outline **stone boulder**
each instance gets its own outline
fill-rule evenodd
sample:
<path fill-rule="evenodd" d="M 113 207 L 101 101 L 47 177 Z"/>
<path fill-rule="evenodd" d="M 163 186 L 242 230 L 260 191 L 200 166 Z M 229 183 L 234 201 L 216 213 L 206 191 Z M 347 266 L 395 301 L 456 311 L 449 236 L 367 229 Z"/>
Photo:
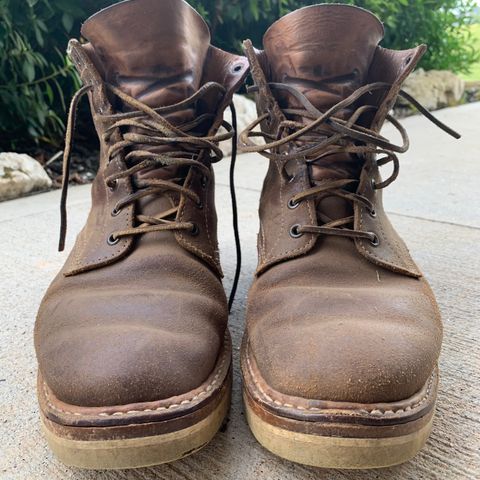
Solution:
<path fill-rule="evenodd" d="M 429 110 L 433 110 L 449 106 L 453 106 L 458 104 L 462 98 L 465 90 L 465 81 L 450 71 L 440 70 L 432 70 L 426 71 L 420 68 L 411 74 L 405 82 L 402 88 Z M 401 106 L 407 106 L 408 102 L 400 97 L 397 103 Z"/>
<path fill-rule="evenodd" d="M 469 81 L 471 82 L 466 82 L 465 87 L 465 99 L 467 103 L 470 103 L 480 101 L 480 81 Z"/>
<path fill-rule="evenodd" d="M 237 116 L 237 129 L 239 134 L 242 131 L 257 118 L 257 114 L 255 102 L 243 95 L 235 94 L 233 98 Z M 231 154 L 231 141 L 229 140 L 221 143 L 222 150 L 226 156 Z M 231 124 L 231 116 L 229 108 L 225 112 L 224 119 Z"/>
<path fill-rule="evenodd" d="M 52 181 L 38 161 L 27 155 L 23 154 L 8 152 L 0 153 L 0 201 L 16 198 L 32 191 L 46 189 L 51 187 Z"/>

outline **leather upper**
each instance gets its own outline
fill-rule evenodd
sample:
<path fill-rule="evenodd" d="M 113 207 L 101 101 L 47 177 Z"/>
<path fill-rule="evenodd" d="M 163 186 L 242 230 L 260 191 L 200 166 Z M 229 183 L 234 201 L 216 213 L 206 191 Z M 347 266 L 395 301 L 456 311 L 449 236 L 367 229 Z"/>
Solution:
<path fill-rule="evenodd" d="M 390 402 L 407 398 L 415 393 L 426 383 L 436 364 L 441 345 L 442 327 L 438 310 L 431 291 L 426 281 L 395 273 L 374 265 L 357 252 L 349 239 L 327 237 L 317 241 L 315 247 L 303 256 L 279 263 L 257 277 L 249 293 L 247 316 L 247 337 L 250 349 L 262 376 L 269 386 L 281 393 L 304 398 L 363 403 Z"/>
<path fill-rule="evenodd" d="M 286 75 L 287 83 L 302 89 L 307 97 L 316 101 L 319 108 L 328 107 L 363 83 L 385 82 L 393 85 L 385 94 L 373 93 L 368 102 L 378 107 L 375 115 L 365 115 L 364 123 L 379 131 L 400 90 L 402 83 L 418 62 L 425 51 L 424 45 L 404 51 L 387 50 L 377 45 L 373 53 L 361 46 L 371 60 L 370 64 L 363 62 L 365 72 L 360 77 L 350 79 L 346 82 L 335 72 L 353 71 L 362 63 L 356 59 L 353 66 L 347 67 L 344 63 L 334 60 L 340 56 L 332 54 L 342 48 L 343 43 L 337 38 L 335 20 L 341 18 L 341 26 L 348 18 L 353 30 L 363 31 L 365 41 L 370 42 L 372 37 L 380 41 L 381 25 L 376 17 L 362 9 L 349 6 L 324 4 L 300 9 L 287 15 L 271 26 L 266 35 L 272 37 L 276 28 L 281 32 L 284 44 L 288 40 L 297 48 L 305 43 L 299 41 L 300 33 L 311 41 L 313 24 L 307 19 L 326 17 L 329 44 L 323 46 L 325 58 L 332 57 L 328 78 L 333 77 L 332 85 L 327 85 L 320 79 L 325 76 L 320 66 L 301 67 L 298 74 L 308 78 L 301 82 Z M 263 187 L 262 200 L 260 204 L 259 260 L 257 272 L 261 272 L 282 260 L 302 255 L 315 246 L 316 236 L 307 234 L 293 240 L 287 232 L 293 224 L 317 224 L 315 201 L 308 199 L 303 201 L 293 210 L 288 208 L 288 200 L 294 195 L 308 188 L 311 182 L 305 162 L 299 160 L 293 167 L 295 180 L 287 183 L 280 172 L 285 163 L 280 160 L 271 162 Z M 357 190 L 371 197 L 378 215 L 376 219 L 367 219 L 358 205 L 354 205 L 355 229 L 367 230 L 374 223 L 376 233 L 384 239 L 376 248 L 362 240 L 356 241 L 358 251 L 371 261 L 387 268 L 417 277 L 421 275 L 402 240 L 391 226 L 383 210 L 381 191 L 369 192 L 371 181 L 379 178 L 378 167 L 372 162 L 361 163 L 355 160 L 348 166 L 361 180 Z M 281 108 L 296 106 L 282 104 L 283 97 L 277 98 L 268 86 L 268 82 L 277 81 L 271 62 L 277 60 L 278 53 L 274 54 L 273 61 L 268 57 L 267 50 L 257 51 L 247 40 L 245 52 L 249 60 L 253 79 L 259 90 L 256 99 L 258 115 L 269 114 L 269 119 L 261 123 L 261 129 L 272 135 L 276 134 L 279 123 L 286 118 Z M 337 176 L 337 171 L 345 169 L 345 159 L 343 155 L 332 168 L 326 171 L 314 165 L 312 171 L 319 169 L 319 179 L 327 179 Z M 310 26 L 310 30 L 298 30 L 303 21 Z M 344 213 L 342 206 L 337 203 L 333 209 L 337 216 L 339 210 Z M 321 72 L 320 78 L 316 83 L 312 79 L 316 71 Z M 357 23 L 357 14 L 366 15 L 362 22 Z M 296 57 L 304 62 L 310 59 L 297 53 Z M 359 34 L 349 33 L 349 38 L 361 39 Z M 317 29 L 316 33 L 323 39 L 326 35 Z M 336 51 L 329 48 L 332 42 L 338 47 Z M 368 29 L 364 24 L 367 20 L 371 23 Z M 289 50 L 282 44 L 282 53 Z M 347 42 L 347 52 L 353 47 Z M 319 52 L 321 43 L 315 46 Z"/>
<path fill-rule="evenodd" d="M 60 272 L 49 288 L 39 309 L 35 330 L 35 343 L 40 370 L 47 384 L 59 399 L 70 404 L 84 406 L 107 406 L 159 400 L 188 392 L 201 384 L 214 368 L 223 339 L 228 317 L 225 294 L 221 283 L 213 271 L 196 257 L 179 246 L 171 234 L 162 232 L 144 236 L 126 258 L 107 266 L 77 275 L 65 276 L 65 268 Z"/>
<path fill-rule="evenodd" d="M 86 224 L 80 234 L 66 263 L 49 288 L 40 307 L 35 328 L 35 345 L 41 374 L 56 398 L 66 403 L 86 407 L 108 406 L 159 400 L 191 391 L 203 383 L 214 369 L 225 336 L 228 314 L 217 245 L 213 170 L 207 153 L 198 158 L 210 173 L 208 177 L 199 168 L 169 165 L 138 172 L 131 178 L 120 178 L 112 188 L 106 179 L 131 167 L 122 151 L 109 160 L 107 154 L 113 142 L 121 143 L 126 133 L 136 138 L 139 129 L 118 127 L 107 135 L 117 113 L 127 114 L 129 110 L 107 84 L 155 109 L 182 102 L 209 82 L 216 82 L 223 87 L 223 95 L 210 93 L 182 109 L 164 113 L 170 124 L 181 126 L 204 115 L 205 121 L 196 127 L 199 136 L 214 135 L 221 125 L 224 111 L 247 72 L 248 63 L 245 58 L 222 51 L 210 45 L 208 28 L 197 12 L 181 0 L 131 0 L 109 7 L 90 18 L 81 30 L 91 43 L 70 42 L 69 53 L 85 85 L 90 87 L 89 96 L 92 113 L 100 141 L 100 167 L 92 186 L 92 207 Z M 197 231 L 166 231 L 124 236 L 109 243 L 113 231 L 130 231 L 137 226 L 139 216 L 149 219 L 176 206 L 175 224 L 193 223 Z M 115 211 L 115 204 L 133 193 L 144 178 L 175 182 L 199 197 L 197 204 L 179 190 L 148 195 Z M 148 138 L 138 148 L 154 154 L 180 149 L 175 143 L 149 149 Z"/>
<path fill-rule="evenodd" d="M 113 231 L 133 227 L 135 213 L 133 205 L 125 207 L 114 217 L 109 215 L 119 200 L 132 192 L 130 182 L 120 181 L 114 191 L 107 187 L 105 178 L 126 168 L 124 158 L 119 154 L 108 163 L 104 156 L 109 147 L 102 138 L 109 125 L 99 121 L 101 116 L 110 113 L 123 106 L 114 104 L 105 89 L 104 82 L 109 79 L 119 88 L 154 107 L 174 104 L 208 82 L 214 81 L 224 86 L 227 92 L 221 97 L 205 98 L 197 103 L 197 112 L 188 111 L 168 117 L 174 124 L 207 112 L 215 114 L 205 134 L 217 131 L 223 119 L 223 112 L 230 102 L 234 92 L 240 87 L 248 69 L 248 61 L 243 57 L 227 53 L 210 45 L 197 42 L 197 37 L 209 41 L 209 32 L 202 18 L 184 1 L 158 2 L 151 0 L 129 0 L 103 10 L 84 23 L 82 30 L 93 42 L 84 46 L 75 41 L 70 42 L 69 49 L 70 57 L 77 68 L 84 84 L 93 86 L 89 95 L 93 117 L 100 140 L 100 168 L 92 188 L 92 209 L 86 225 L 74 247 L 75 254 L 65 273 L 74 274 L 112 263 L 125 256 L 133 247 L 132 237 L 122 237 L 114 249 L 105 242 Z M 196 222 L 201 234 L 193 236 L 176 231 L 175 238 L 179 244 L 209 264 L 221 275 L 216 234 L 216 216 L 213 204 L 213 181 L 206 190 L 202 186 L 203 173 L 191 168 L 183 186 L 191 189 L 201 197 L 203 209 L 199 210 L 189 199 L 169 195 L 146 200 L 136 209 L 149 216 L 177 202 L 179 209 L 178 222 Z M 168 25 L 172 36 L 165 35 L 159 25 Z M 138 27 L 131 29 L 132 18 Z M 190 50 L 195 51 L 197 55 L 187 54 Z M 113 54 L 107 54 L 107 49 L 113 49 Z M 117 41 L 124 49 L 118 48 Z M 208 166 L 208 158 L 203 159 Z"/>
<path fill-rule="evenodd" d="M 439 312 L 430 288 L 383 210 L 381 190 L 372 187 L 380 182 L 380 175 L 373 155 L 362 160 L 358 155 L 338 152 L 309 166 L 300 153 L 295 160 L 272 159 L 264 183 L 260 203 L 259 262 L 255 280 L 249 294 L 247 314 L 246 351 L 252 356 L 264 381 L 281 394 L 313 399 L 367 403 L 398 401 L 409 397 L 421 389 L 431 375 L 440 353 L 442 330 Z M 280 82 L 297 89 L 322 113 L 366 83 L 387 82 L 392 86 L 383 93 L 376 92 L 356 102 L 356 108 L 366 104 L 375 106 L 359 119 L 362 126 L 379 131 L 397 95 L 403 81 L 425 51 L 424 46 L 405 51 L 386 50 L 377 45 L 384 31 L 376 17 L 362 9 L 340 5 L 318 5 L 301 9 L 287 15 L 271 26 L 264 37 L 264 51 L 255 50 L 248 41 L 244 44 L 257 90 L 256 100 L 262 131 L 278 139 L 278 126 L 288 118 L 295 118 L 295 114 L 284 112 L 298 107 L 297 99 L 281 90 L 274 90 L 272 82 Z M 356 186 L 351 192 L 366 197 L 373 207 L 372 211 L 358 201 L 352 207 L 344 198 L 307 198 L 292 206 L 288 201 L 295 195 L 323 182 L 352 177 L 357 179 Z M 296 225 L 322 226 L 321 215 L 326 213 L 333 220 L 352 215 L 352 228 L 367 235 L 375 234 L 376 244 L 366 238 L 347 238 L 318 233 L 290 234 Z M 290 154 L 301 150 L 302 145 L 299 141 L 276 153 Z M 341 111 L 338 116 L 347 120 L 350 112 Z"/>

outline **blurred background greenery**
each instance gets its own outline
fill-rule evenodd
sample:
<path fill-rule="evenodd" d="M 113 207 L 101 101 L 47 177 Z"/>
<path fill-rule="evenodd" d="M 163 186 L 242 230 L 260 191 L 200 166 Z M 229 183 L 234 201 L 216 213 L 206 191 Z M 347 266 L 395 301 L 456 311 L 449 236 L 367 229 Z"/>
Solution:
<path fill-rule="evenodd" d="M 69 37 L 78 37 L 82 20 L 100 9 L 116 2 L 111 0 L 0 0 L 0 150 L 23 151 L 57 151 L 62 145 L 67 104 L 71 95 L 79 86 L 79 79 L 64 54 Z M 480 29 L 477 0 L 336 0 L 325 3 L 341 3 L 354 4 L 371 10 L 380 17 L 386 26 L 386 37 L 381 45 L 391 48 L 409 48 L 420 43 L 427 43 L 430 49 L 420 64 L 424 69 L 447 69 L 480 81 L 480 60 L 479 55 Z M 211 27 L 214 44 L 227 50 L 240 51 L 242 39 L 250 38 L 260 47 L 262 34 L 275 19 L 299 7 L 319 2 L 291 0 L 190 0 L 191 4 L 203 15 Z"/>

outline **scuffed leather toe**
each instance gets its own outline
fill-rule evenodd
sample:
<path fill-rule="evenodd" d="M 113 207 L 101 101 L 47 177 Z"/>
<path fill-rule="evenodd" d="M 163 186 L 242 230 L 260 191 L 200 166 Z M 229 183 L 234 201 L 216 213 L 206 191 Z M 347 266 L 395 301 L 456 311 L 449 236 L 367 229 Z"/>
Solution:
<path fill-rule="evenodd" d="M 432 339 L 428 329 L 422 331 L 410 328 L 407 321 L 402 328 L 386 319 L 359 318 L 355 320 L 319 318 L 315 321 L 310 317 L 299 318 L 295 326 L 284 325 L 271 329 L 263 327 L 261 333 L 252 336 L 250 348 L 263 378 L 274 389 L 285 394 L 304 398 L 364 403 L 391 402 L 407 398 L 421 389 L 428 379 L 435 366 L 438 353 L 438 337 Z M 362 325 L 357 334 L 349 335 L 345 331 L 352 330 L 357 321 Z"/>
<path fill-rule="evenodd" d="M 59 400 L 78 406 L 107 406 L 159 400 L 187 393 L 202 384 L 213 371 L 223 343 L 227 320 L 226 298 L 221 284 L 208 267 L 199 263 L 187 251 L 173 256 L 174 243 L 167 241 L 161 254 L 154 252 L 155 244 L 151 241 L 143 247 L 147 254 L 134 252 L 123 262 L 77 276 L 65 277 L 62 272 L 55 279 L 45 297 L 38 314 L 35 331 L 35 344 L 42 377 Z"/>
<path fill-rule="evenodd" d="M 60 331 L 42 346 L 40 370 L 48 385 L 58 398 L 67 403 L 84 406 L 96 406 L 119 405 L 163 399 L 186 393 L 197 387 L 213 370 L 221 341 L 214 332 L 205 329 L 201 332 L 193 330 L 189 333 L 173 334 L 166 333 L 164 329 L 138 325 L 117 325 L 78 330 L 74 339 L 69 332 Z M 211 345 L 214 337 L 216 345 Z"/>
<path fill-rule="evenodd" d="M 248 319 L 248 342 L 250 355 L 254 357 L 260 374 L 270 387 L 283 394 L 312 399 L 366 403 L 390 402 L 406 399 L 421 389 L 434 371 L 441 348 L 442 328 L 438 309 L 426 281 L 383 271 L 378 278 L 375 267 L 359 256 L 350 258 L 354 269 L 343 269 L 328 244 L 324 248 L 325 256 L 307 256 L 297 260 L 298 269 L 294 272 L 283 264 L 272 268 L 259 278 L 249 294 Z"/>

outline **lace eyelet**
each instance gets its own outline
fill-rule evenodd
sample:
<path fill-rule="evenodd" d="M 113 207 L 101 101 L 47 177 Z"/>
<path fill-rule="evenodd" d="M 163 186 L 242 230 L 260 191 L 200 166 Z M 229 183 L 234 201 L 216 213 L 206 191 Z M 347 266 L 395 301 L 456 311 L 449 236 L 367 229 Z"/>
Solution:
<path fill-rule="evenodd" d="M 111 182 L 107 182 L 107 186 L 109 189 L 109 190 L 113 192 L 117 188 L 118 184 L 118 180 L 115 180 Z"/>
<path fill-rule="evenodd" d="M 241 71 L 243 67 L 243 65 L 242 64 L 238 64 L 234 66 L 233 67 L 232 69 L 233 73 L 237 73 Z"/>
<path fill-rule="evenodd" d="M 371 185 L 373 190 L 376 190 L 377 188 L 377 187 L 376 183 L 374 179 L 371 179 Z"/>
<path fill-rule="evenodd" d="M 116 207 L 112 210 L 111 215 L 113 217 L 117 216 L 121 213 L 122 209 L 123 208 L 116 208 Z"/>
<path fill-rule="evenodd" d="M 120 237 L 115 237 L 113 233 L 107 238 L 107 243 L 112 246 L 117 244 L 120 240 Z"/>
<path fill-rule="evenodd" d="M 372 210 L 369 210 L 368 214 L 369 212 L 369 214 L 372 218 L 376 218 L 377 217 L 377 213 L 375 209 L 370 209 Z"/>
<path fill-rule="evenodd" d="M 208 185 L 208 177 L 206 175 L 202 175 L 201 180 L 201 186 L 204 190 Z"/>
<path fill-rule="evenodd" d="M 191 235 L 194 236 L 198 236 L 200 232 L 200 230 L 197 224 L 196 223 L 192 223 L 192 228 L 190 232 Z"/>
<path fill-rule="evenodd" d="M 291 209 L 295 209 L 300 205 L 300 201 L 296 202 L 291 199 L 290 199 L 287 204 L 288 208 Z"/>
<path fill-rule="evenodd" d="M 270 110 L 267 108 L 268 112 L 267 110 L 268 115 L 265 119 L 264 121 L 267 126 L 268 127 L 270 128 L 273 124 L 272 114 Z"/>
<path fill-rule="evenodd" d="M 378 237 L 375 233 L 371 232 L 368 232 L 373 236 L 370 240 L 371 245 L 375 247 L 377 247 L 380 243 L 380 241 Z"/>
<path fill-rule="evenodd" d="M 302 232 L 299 232 L 300 225 L 298 224 L 294 224 L 290 229 L 289 233 L 292 238 L 298 238 L 304 235 Z"/>

